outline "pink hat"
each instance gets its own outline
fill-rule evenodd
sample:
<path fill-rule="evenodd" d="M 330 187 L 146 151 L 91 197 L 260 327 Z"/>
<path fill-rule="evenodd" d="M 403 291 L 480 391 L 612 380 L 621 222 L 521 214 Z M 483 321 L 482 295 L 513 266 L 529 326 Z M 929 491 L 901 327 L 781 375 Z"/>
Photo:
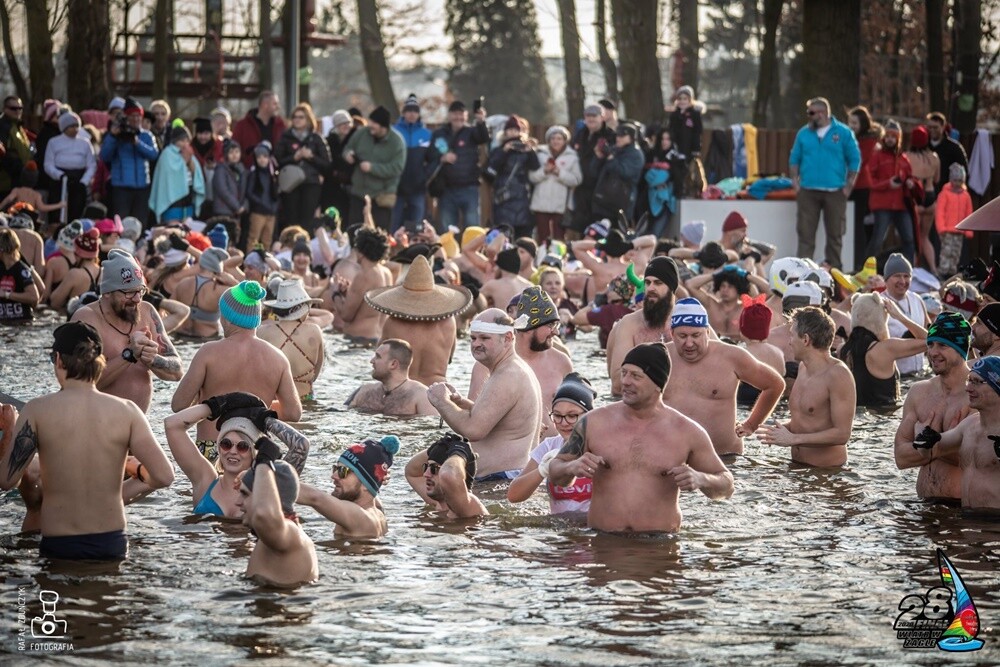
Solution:
<path fill-rule="evenodd" d="M 124 230 L 120 217 L 116 215 L 114 219 L 107 218 L 96 221 L 95 226 L 98 231 L 103 235 L 115 233 L 120 235 Z"/>

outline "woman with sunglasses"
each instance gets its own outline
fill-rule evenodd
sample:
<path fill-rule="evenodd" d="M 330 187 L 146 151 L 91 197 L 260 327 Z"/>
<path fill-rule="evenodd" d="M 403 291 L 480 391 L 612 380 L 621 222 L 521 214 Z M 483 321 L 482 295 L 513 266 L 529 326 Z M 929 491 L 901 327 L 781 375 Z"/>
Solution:
<path fill-rule="evenodd" d="M 542 483 L 546 483 L 552 515 L 573 512 L 586 513 L 589 508 L 592 489 L 592 479 L 578 477 L 571 486 L 564 487 L 556 486 L 547 480 L 548 464 L 558 453 L 581 417 L 592 409 L 596 393 L 588 380 L 576 373 L 566 375 L 554 395 L 550 416 L 558 434 L 543 440 L 531 453 L 529 462 L 518 477 L 510 483 L 507 496 L 510 502 L 517 503 L 527 500 Z"/>
<path fill-rule="evenodd" d="M 167 443 L 175 460 L 192 483 L 192 501 L 194 514 L 210 514 L 234 519 L 242 516 L 237 504 L 239 496 L 237 476 L 250 468 L 256 454 L 255 444 L 260 437 L 272 435 L 286 444 L 288 451 L 284 459 L 301 474 L 309 449 L 309 440 L 296 430 L 276 418 L 276 413 L 269 410 L 257 396 L 243 392 L 235 392 L 214 397 L 167 417 L 164 422 Z M 204 457 L 188 433 L 189 429 L 205 419 L 217 419 L 219 434 L 217 442 L 218 458 L 214 464 Z"/>

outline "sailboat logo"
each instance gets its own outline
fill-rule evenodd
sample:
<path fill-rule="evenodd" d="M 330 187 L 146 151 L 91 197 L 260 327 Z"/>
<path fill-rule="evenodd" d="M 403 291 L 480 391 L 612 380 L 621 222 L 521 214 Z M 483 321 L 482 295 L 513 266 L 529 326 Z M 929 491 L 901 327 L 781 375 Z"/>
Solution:
<path fill-rule="evenodd" d="M 941 549 L 937 549 L 937 553 L 942 584 L 954 592 L 954 611 L 951 622 L 941 635 L 937 642 L 937 647 L 942 650 L 952 652 L 976 651 L 983 647 L 984 642 L 976 638 L 979 630 L 979 617 L 974 604 L 958 572 L 947 558 Z"/>

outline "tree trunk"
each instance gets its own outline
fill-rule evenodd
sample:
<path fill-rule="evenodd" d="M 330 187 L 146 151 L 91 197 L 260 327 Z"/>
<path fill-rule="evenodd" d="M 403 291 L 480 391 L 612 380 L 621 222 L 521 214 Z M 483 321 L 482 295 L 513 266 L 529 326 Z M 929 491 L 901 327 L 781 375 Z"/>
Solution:
<path fill-rule="evenodd" d="M 110 50 L 110 35 L 107 0 L 69 0 L 67 17 L 67 98 L 71 106 L 78 109 L 106 109 L 109 101 L 109 86 L 107 74 L 107 67 Z M 87 58 L 74 57 L 70 54 L 87 53 Z"/>
<path fill-rule="evenodd" d="M 258 81 L 261 91 L 271 89 L 273 85 L 273 75 L 271 65 L 272 48 L 271 37 L 271 18 L 272 4 L 270 0 L 259 0 L 260 28 L 260 49 L 258 63 Z"/>
<path fill-rule="evenodd" d="M 8 10 L 6 0 L 0 0 L 0 33 L 2 33 L 3 46 L 7 65 L 10 70 L 12 79 L 18 95 L 23 103 L 30 98 L 30 92 L 25 79 L 16 58 L 12 42 L 10 28 L 10 19 Z"/>
<path fill-rule="evenodd" d="M 29 76 L 31 87 L 31 100 L 22 100 L 32 111 L 45 100 L 53 96 L 54 67 L 52 59 L 52 37 L 48 26 L 49 19 L 48 0 L 25 0 L 26 29 L 28 38 Z"/>
<path fill-rule="evenodd" d="M 981 54 L 982 27 L 981 4 L 980 0 L 955 0 L 955 27 L 956 39 L 952 41 L 955 46 L 957 65 L 955 88 L 952 95 L 953 100 L 951 121 L 960 133 L 968 133 L 976 130 L 979 88 L 979 73 Z"/>
<path fill-rule="evenodd" d="M 357 0 L 361 48 L 364 65 L 374 104 L 386 107 L 394 116 L 398 114 L 397 102 L 394 94 L 384 53 L 384 44 L 375 0 Z"/>
<path fill-rule="evenodd" d="M 690 85 L 695 91 L 696 95 L 700 92 L 698 88 L 699 82 L 699 58 L 700 42 L 697 0 L 676 0 L 678 20 L 679 48 L 682 60 L 681 71 L 683 85 Z"/>
<path fill-rule="evenodd" d="M 859 98 L 860 66 L 861 0 L 803 0 L 803 18 L 802 37 L 803 47 L 801 76 L 803 101 L 820 96 L 830 100 L 832 116 L 843 116 L 843 110 L 857 104 Z"/>
<path fill-rule="evenodd" d="M 596 0 L 596 15 L 595 19 L 596 37 L 599 59 L 604 75 L 606 89 L 604 94 L 613 99 L 618 100 L 618 74 L 616 65 L 607 48 L 606 28 L 607 24 L 606 13 L 606 0 Z"/>
<path fill-rule="evenodd" d="M 155 35 L 152 92 L 151 99 L 165 99 L 167 94 L 169 39 L 168 35 L 169 17 L 168 0 L 156 0 L 154 15 L 154 31 Z"/>
<path fill-rule="evenodd" d="M 945 7 L 945 0 L 925 0 L 925 15 L 927 54 L 926 69 L 929 100 L 929 110 L 940 110 L 945 109 L 945 77 L 943 43 L 943 27 Z"/>
<path fill-rule="evenodd" d="M 776 49 L 777 30 L 783 10 L 784 0 L 764 0 L 763 14 L 764 30 L 754 105 L 753 124 L 759 128 L 768 126 L 768 109 L 772 95 L 776 92 L 778 81 L 778 65 Z"/>
<path fill-rule="evenodd" d="M 648 123 L 660 120 L 664 110 L 660 72 L 657 57 L 658 0 L 612 0 L 612 16 L 622 73 L 622 97 L 628 117 Z"/>
<path fill-rule="evenodd" d="M 567 125 L 572 126 L 574 120 L 583 116 L 584 100 L 585 93 L 582 82 L 578 28 L 576 20 L 575 0 L 558 0 L 562 43 L 564 56 L 565 88 L 567 108 Z"/>

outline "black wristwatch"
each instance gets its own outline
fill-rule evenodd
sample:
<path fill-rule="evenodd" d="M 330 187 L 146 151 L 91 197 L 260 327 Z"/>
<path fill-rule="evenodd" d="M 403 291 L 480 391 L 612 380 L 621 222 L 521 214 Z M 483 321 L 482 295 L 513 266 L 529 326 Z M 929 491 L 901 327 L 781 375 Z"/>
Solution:
<path fill-rule="evenodd" d="M 135 355 L 131 348 L 126 347 L 122 352 L 121 357 L 126 361 L 133 364 L 138 362 L 138 359 Z"/>

